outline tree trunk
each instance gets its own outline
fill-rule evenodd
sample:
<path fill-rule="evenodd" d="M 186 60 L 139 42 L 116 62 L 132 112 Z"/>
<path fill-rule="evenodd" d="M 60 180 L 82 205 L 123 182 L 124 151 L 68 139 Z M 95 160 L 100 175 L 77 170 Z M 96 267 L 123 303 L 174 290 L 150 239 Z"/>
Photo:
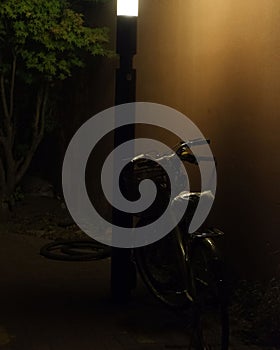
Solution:
<path fill-rule="evenodd" d="M 34 116 L 33 131 L 33 136 L 31 144 L 29 149 L 26 155 L 16 162 L 15 167 L 15 185 L 17 185 L 20 181 L 26 172 L 40 143 L 44 135 L 45 121 L 46 108 L 48 97 L 48 87 L 47 85 L 39 91 L 37 95 L 36 106 L 36 111 Z"/>
<path fill-rule="evenodd" d="M 10 216 L 10 210 L 7 199 L 8 197 L 7 188 L 5 182 L 4 170 L 1 159 L 0 160 L 0 223 L 2 223 L 8 220 Z"/>
<path fill-rule="evenodd" d="M 0 74 L 0 92 L 2 108 L 2 128 L 0 128 L 0 205 L 1 211 L 6 211 L 10 197 L 14 189 L 15 183 L 15 162 L 13 152 L 15 133 L 14 112 L 14 93 L 16 69 L 16 56 L 13 56 L 11 67 L 11 74 L 8 85 L 5 81 L 4 74 Z M 7 96 L 7 90 L 9 90 L 9 94 Z"/>
<path fill-rule="evenodd" d="M 32 139 L 27 153 L 20 159 L 15 159 L 14 150 L 16 134 L 21 131 L 16 130 L 17 124 L 15 121 L 14 108 L 14 96 L 16 65 L 16 57 L 14 57 L 11 67 L 11 74 L 9 84 L 6 84 L 3 74 L 0 74 L 0 92 L 2 108 L 1 117 L 3 114 L 2 125 L 0 125 L 0 210 L 4 211 L 13 204 L 12 196 L 18 184 L 26 172 L 39 145 L 42 139 L 44 134 L 46 107 L 48 96 L 48 84 L 44 85 L 37 93 L 35 111 L 31 127 L 32 129 Z M 0 221 L 1 219 L 1 211 L 0 213 Z M 9 89 L 9 94 L 6 93 Z"/>
<path fill-rule="evenodd" d="M 0 158 L 0 222 L 4 222 L 8 220 L 10 218 L 11 210 L 11 205 L 10 201 L 12 197 L 11 197 L 15 187 L 14 182 L 15 177 L 13 173 L 14 173 L 13 169 L 7 164 L 6 169 L 4 168 L 3 163 L 3 159 Z"/>

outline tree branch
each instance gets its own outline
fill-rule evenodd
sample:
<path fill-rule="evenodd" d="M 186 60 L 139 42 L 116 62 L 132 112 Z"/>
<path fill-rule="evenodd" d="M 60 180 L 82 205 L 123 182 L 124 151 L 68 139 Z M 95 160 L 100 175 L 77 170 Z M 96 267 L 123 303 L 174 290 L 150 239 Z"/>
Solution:
<path fill-rule="evenodd" d="M 46 106 L 48 97 L 48 88 L 47 86 L 44 88 L 39 90 L 37 97 L 36 109 L 34 119 L 34 132 L 32 142 L 29 150 L 28 151 L 26 156 L 21 158 L 16 165 L 17 170 L 16 181 L 17 184 L 21 179 L 27 170 L 36 151 L 44 135 L 45 119 Z"/>
<path fill-rule="evenodd" d="M 0 146 L 1 144 L 4 152 L 5 157 L 8 158 L 9 149 L 8 144 L 7 138 L 3 136 L 1 136 L 0 139 Z"/>
<path fill-rule="evenodd" d="M 6 157 L 6 147 L 5 138 L 1 136 L 0 141 L 0 182 L 0 207 L 1 205 L 1 200 L 3 200 L 5 195 L 6 183 L 6 178 L 7 178 L 4 165 L 4 161 Z M 0 208 L 1 210 L 1 206 Z"/>
<path fill-rule="evenodd" d="M 2 73 L 0 76 L 0 81 L 1 99 L 3 107 L 4 116 L 3 121 L 3 125 L 6 132 L 6 134 L 9 138 L 12 143 L 13 139 L 13 132 L 11 122 L 11 120 L 8 108 L 6 92 L 4 80 L 4 76 Z M 3 134 L 3 132 L 0 133 Z"/>
<path fill-rule="evenodd" d="M 40 125 L 39 138 L 40 136 L 41 140 L 44 134 L 45 124 L 46 112 L 46 108 L 48 99 L 49 87 L 47 82 L 44 88 L 43 99 L 41 112 Z"/>
<path fill-rule="evenodd" d="M 0 76 L 0 82 L 1 98 L 3 106 L 4 116 L 4 120 L 6 125 L 7 124 L 9 117 L 9 113 L 8 108 L 6 95 L 4 81 L 4 77 L 2 73 Z"/>
<path fill-rule="evenodd" d="M 3 163 L 2 159 L 0 158 L 0 200 L 4 198 L 1 198 L 4 194 L 5 184 L 5 175 Z M 1 206 L 1 202 L 0 204 Z"/>
<path fill-rule="evenodd" d="M 15 82 L 16 64 L 16 57 L 14 54 L 13 58 L 12 67 L 11 81 L 10 92 L 10 106 L 9 110 L 10 120 L 12 120 L 14 105 L 14 92 Z"/>
<path fill-rule="evenodd" d="M 13 120 L 14 104 L 14 96 L 15 82 L 16 70 L 16 66 L 17 60 L 16 55 L 13 56 L 12 69 L 11 79 L 10 94 L 10 106 L 9 110 L 10 120 L 10 126 L 11 130 L 10 131 L 11 145 L 12 149 L 14 147 L 15 137 L 16 132 L 15 129 L 14 125 L 15 121 Z"/>
<path fill-rule="evenodd" d="M 42 87 L 41 89 L 39 89 L 37 96 L 36 107 L 34 120 L 34 124 L 33 126 L 35 135 L 36 134 L 38 134 L 38 130 L 40 118 L 40 116 L 42 105 L 43 94 L 44 92 Z"/>

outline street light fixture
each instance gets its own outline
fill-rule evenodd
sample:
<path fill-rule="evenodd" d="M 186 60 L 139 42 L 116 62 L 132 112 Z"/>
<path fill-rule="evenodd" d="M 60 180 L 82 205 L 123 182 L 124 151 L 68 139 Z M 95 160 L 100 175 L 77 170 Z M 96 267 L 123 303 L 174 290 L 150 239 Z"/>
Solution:
<path fill-rule="evenodd" d="M 137 43 L 137 28 L 138 6 L 138 0 L 117 0 L 117 21 L 116 44 L 116 50 L 119 57 L 119 67 L 116 72 L 115 101 L 116 105 L 135 102 L 136 96 L 136 71 L 133 67 L 133 58 L 136 53 Z M 128 300 L 136 278 L 136 272 L 133 264 L 131 260 L 131 250 L 122 248 L 113 248 L 111 258 L 111 289 L 113 298 L 118 302 L 124 302 Z M 135 115 L 131 115 L 130 124 L 124 126 L 120 128 L 116 128 L 114 134 L 114 148 L 127 141 L 134 139 L 135 135 L 134 124 Z M 132 228 L 133 224 L 133 216 L 113 208 L 112 219 L 114 225 L 119 226 Z M 116 114 L 115 118 L 121 118 L 122 116 Z M 116 164 L 119 160 L 115 160 Z M 113 240 L 114 238 L 114 230 L 113 232 Z"/>
<path fill-rule="evenodd" d="M 138 16 L 138 0 L 118 0 L 117 3 L 117 16 Z"/>
<path fill-rule="evenodd" d="M 137 49 L 137 28 L 138 6 L 138 0 L 117 0 L 117 22 L 116 45 L 116 50 L 119 55 L 120 60 L 119 64 L 119 68 L 116 73 L 115 105 L 132 102 L 135 102 L 136 78 L 136 72 L 133 68 L 133 57 L 136 53 Z"/>

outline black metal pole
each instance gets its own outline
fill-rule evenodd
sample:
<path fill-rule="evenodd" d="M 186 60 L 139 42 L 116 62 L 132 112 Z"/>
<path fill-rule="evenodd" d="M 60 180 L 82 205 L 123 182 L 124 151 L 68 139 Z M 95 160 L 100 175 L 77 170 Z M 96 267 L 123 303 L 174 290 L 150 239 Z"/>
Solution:
<path fill-rule="evenodd" d="M 120 58 L 119 67 L 116 72 L 115 101 L 115 105 L 134 102 L 136 97 L 136 71 L 133 67 L 133 57 L 136 53 L 137 37 L 137 17 L 121 16 L 117 16 L 117 52 Z M 133 288 L 136 282 L 136 273 L 134 265 L 131 259 L 131 249 L 123 248 L 113 248 L 111 260 L 111 290 L 113 299 L 117 302 L 125 302 L 129 300 Z M 131 117 L 131 124 L 115 129 L 114 138 L 114 148 L 118 147 L 122 143 L 129 140 L 134 139 L 135 135 L 134 124 L 134 114 Z M 133 224 L 133 216 L 126 214 L 113 208 L 113 225 L 132 228 Z"/>

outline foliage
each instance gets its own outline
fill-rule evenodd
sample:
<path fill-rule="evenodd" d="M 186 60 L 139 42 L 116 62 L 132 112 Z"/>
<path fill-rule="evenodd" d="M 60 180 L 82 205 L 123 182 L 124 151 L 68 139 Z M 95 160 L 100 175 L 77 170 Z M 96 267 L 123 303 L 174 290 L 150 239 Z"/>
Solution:
<path fill-rule="evenodd" d="M 17 185 L 28 168 L 32 158 L 47 128 L 49 130 L 55 126 L 55 121 L 51 117 L 52 104 L 49 103 L 49 88 L 54 86 L 59 80 L 63 80 L 70 76 L 75 67 L 83 67 L 87 56 L 112 56 L 111 52 L 107 47 L 110 39 L 107 28 L 93 28 L 85 25 L 83 14 L 76 12 L 66 0 L 1 0 L 0 5 L 0 202 L 10 197 Z"/>
<path fill-rule="evenodd" d="M 104 45 L 109 42 L 107 29 L 103 28 L 92 28 L 84 26 L 84 22 L 83 15 L 69 8 L 67 2 L 62 0 L 4 0 L 0 5 L 0 47 L 3 54 L 1 66 L 3 72 L 7 72 L 11 65 L 11 56 L 15 55 L 21 59 L 26 67 L 22 73 L 27 82 L 33 82 L 34 76 L 50 80 L 63 79 L 71 75 L 71 71 L 74 66 L 83 66 L 83 54 L 85 51 L 93 55 L 107 55 L 109 52 Z"/>

